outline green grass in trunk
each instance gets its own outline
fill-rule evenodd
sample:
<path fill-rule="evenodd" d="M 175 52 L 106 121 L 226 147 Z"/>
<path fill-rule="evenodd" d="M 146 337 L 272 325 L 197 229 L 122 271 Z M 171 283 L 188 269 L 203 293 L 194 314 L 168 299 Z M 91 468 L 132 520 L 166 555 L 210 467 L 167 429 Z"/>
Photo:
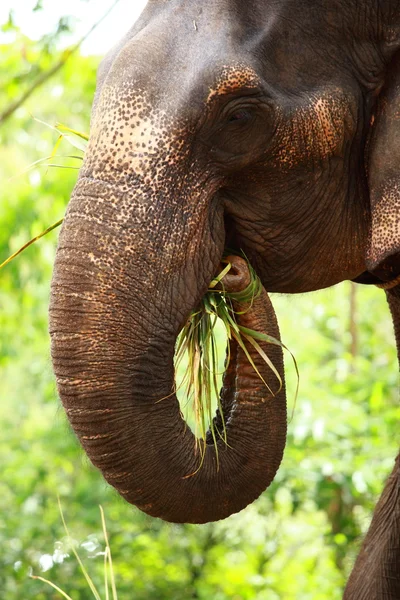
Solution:
<path fill-rule="evenodd" d="M 224 416 L 219 396 L 220 380 L 218 349 L 218 322 L 222 325 L 225 332 L 227 353 L 225 370 L 229 363 L 229 340 L 234 339 L 244 352 L 251 365 L 272 395 L 278 394 L 282 387 L 282 380 L 277 370 L 259 343 L 260 341 L 286 348 L 279 340 L 262 332 L 252 330 L 238 324 L 237 315 L 233 307 L 233 300 L 248 307 L 247 311 L 261 292 L 262 285 L 252 266 L 247 262 L 251 280 L 249 286 L 241 292 L 230 293 L 223 289 L 222 280 L 231 268 L 231 264 L 224 258 L 225 267 L 211 283 L 197 310 L 193 311 L 178 338 L 176 349 L 175 371 L 178 371 L 180 363 L 185 360 L 186 366 L 182 380 L 176 384 L 177 389 L 183 387 L 188 400 L 191 404 L 194 421 L 194 431 L 201 458 L 200 467 L 204 458 L 206 433 L 210 431 L 216 448 L 218 465 L 218 436 L 227 444 L 227 440 Z M 247 349 L 245 341 L 252 345 L 270 368 L 279 382 L 278 390 L 274 393 L 258 370 Z M 213 420 L 216 407 L 221 415 L 223 425 L 222 432 L 215 430 Z"/>

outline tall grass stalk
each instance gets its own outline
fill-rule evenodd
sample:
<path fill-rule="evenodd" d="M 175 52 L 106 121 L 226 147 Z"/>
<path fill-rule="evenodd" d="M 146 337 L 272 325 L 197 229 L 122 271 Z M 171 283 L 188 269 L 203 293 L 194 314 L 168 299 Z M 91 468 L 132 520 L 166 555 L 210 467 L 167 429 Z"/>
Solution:
<path fill-rule="evenodd" d="M 112 600 L 118 600 L 113 566 L 105 519 L 103 508 L 99 506 L 103 533 L 105 543 L 104 560 L 104 578 L 105 600 L 110 600 L 110 585 L 111 587 Z M 96 600 L 102 600 L 101 596 L 83 563 L 78 552 L 75 547 L 74 543 L 71 541 L 70 547 L 78 563 L 87 583 L 89 589 Z M 40 576 L 30 575 L 30 578 L 44 582 L 55 590 L 64 598 L 68 600 L 73 600 L 69 595 L 53 582 Z M 67 538 L 72 540 L 63 512 L 60 500 L 58 497 L 58 504 L 62 522 Z"/>

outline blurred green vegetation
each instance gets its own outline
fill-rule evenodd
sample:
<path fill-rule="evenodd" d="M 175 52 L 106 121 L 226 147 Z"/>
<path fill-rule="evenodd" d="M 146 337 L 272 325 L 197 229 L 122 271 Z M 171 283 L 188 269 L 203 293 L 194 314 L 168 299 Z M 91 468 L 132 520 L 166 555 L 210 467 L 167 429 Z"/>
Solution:
<path fill-rule="evenodd" d="M 52 580 L 77 600 L 92 597 L 73 557 L 68 556 L 56 497 L 60 495 L 67 521 L 95 583 L 102 588 L 103 544 L 98 504 L 103 505 L 106 515 L 120 599 L 285 600 L 341 599 L 343 586 L 394 458 L 400 413 L 398 405 L 398 370 L 391 323 L 383 291 L 373 288 L 352 288 L 349 282 L 322 292 L 293 297 L 273 296 L 285 344 L 294 352 L 300 369 L 300 392 L 290 425 L 284 461 L 273 485 L 252 506 L 222 522 L 201 526 L 171 525 L 148 517 L 122 501 L 88 462 L 70 430 L 58 400 L 50 362 L 47 316 L 49 289 L 57 232 L 51 233 L 0 272 L 0 591 L 4 600 L 59 598 L 55 591 L 28 577 L 29 569 Z M 98 59 L 76 56 L 53 78 L 40 87 L 0 128 L 0 261 L 63 215 L 77 172 L 40 167 L 9 181 L 31 162 L 50 154 L 57 136 L 33 120 L 31 114 L 51 124 L 60 121 L 87 132 Z M 21 49 L 17 43 L 0 56 L 0 81 L 15 81 L 9 74 L 21 72 Z M 292 410 L 296 376 L 288 358 L 288 402 Z M 39 60 L 35 44 L 25 39 L 25 47 Z M 15 93 L 14 82 L 9 91 L 11 99 Z"/>

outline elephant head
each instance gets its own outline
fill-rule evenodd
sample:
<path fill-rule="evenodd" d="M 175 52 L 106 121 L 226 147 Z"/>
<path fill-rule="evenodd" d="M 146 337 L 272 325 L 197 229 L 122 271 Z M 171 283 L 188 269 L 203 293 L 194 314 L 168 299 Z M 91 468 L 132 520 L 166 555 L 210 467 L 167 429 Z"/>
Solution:
<path fill-rule="evenodd" d="M 213 448 L 209 445 L 204 468 L 193 478 L 184 478 L 193 468 L 193 438 L 180 418 L 175 397 L 156 403 L 172 392 L 174 340 L 191 310 L 196 307 L 216 271 L 225 247 L 244 251 L 269 292 L 297 293 L 319 289 L 347 279 L 368 283 L 395 282 L 400 272 L 399 167 L 400 163 L 398 110 L 400 71 L 396 57 L 400 42 L 398 2 L 266 0 L 150 0 L 137 23 L 100 66 L 87 153 L 61 231 L 54 272 L 50 313 L 53 361 L 60 395 L 72 425 L 92 461 L 123 496 L 150 514 L 174 521 L 202 522 L 221 518 L 246 506 L 273 478 L 283 451 L 284 423 L 257 409 L 258 382 L 245 380 L 250 374 L 236 350 L 233 366 L 228 370 L 222 395 L 230 411 L 228 445 L 217 473 Z M 265 295 L 248 318 L 276 329 L 272 308 Z M 234 418 L 243 409 L 243 419 Z"/>

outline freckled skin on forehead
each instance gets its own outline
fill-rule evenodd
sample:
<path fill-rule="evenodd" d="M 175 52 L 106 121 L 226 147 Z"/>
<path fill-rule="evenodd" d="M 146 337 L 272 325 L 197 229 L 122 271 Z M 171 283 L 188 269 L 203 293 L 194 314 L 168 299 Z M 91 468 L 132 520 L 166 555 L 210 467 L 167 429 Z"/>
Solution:
<path fill-rule="evenodd" d="M 159 276 L 173 270 L 177 274 L 190 257 L 198 255 L 198 248 L 208 224 L 200 215 L 208 211 L 208 198 L 213 194 L 214 184 L 208 184 L 208 194 L 204 195 L 204 183 L 210 175 L 206 170 L 199 171 L 191 160 L 191 141 L 186 120 L 159 108 L 154 108 L 149 100 L 148 93 L 134 81 L 126 80 L 123 85 L 105 83 L 103 87 L 92 123 L 88 148 L 75 195 L 84 195 L 86 188 L 92 189 L 94 180 L 109 187 L 109 193 L 101 202 L 105 206 L 100 213 L 103 220 L 124 243 L 124 252 L 117 257 L 122 269 L 128 271 L 130 262 L 143 261 L 143 274 L 148 288 L 154 287 Z M 114 250 L 107 235 L 102 243 L 105 254 L 94 261 L 100 266 L 109 263 Z M 81 217 L 85 210 L 90 220 L 93 209 L 90 201 L 80 199 Z M 122 281 L 123 275 L 122 271 L 118 278 Z M 71 217 L 71 207 L 67 216 Z M 111 218 L 107 224 L 107 214 Z M 115 248 L 117 255 L 121 251 Z"/>
<path fill-rule="evenodd" d="M 126 182 L 126 191 L 128 191 L 131 176 L 144 177 L 152 165 L 152 185 L 156 184 L 160 171 L 166 167 L 179 150 L 183 142 L 179 139 L 179 131 L 171 132 L 171 120 L 164 111 L 153 109 L 148 100 L 146 92 L 131 82 L 126 82 L 125 85 L 105 85 L 100 98 L 96 117 L 92 124 L 89 143 L 89 148 L 85 162 L 85 169 L 90 170 L 93 177 L 101 179 L 105 177 L 120 180 L 123 172 Z"/>
<path fill-rule="evenodd" d="M 206 101 L 208 106 L 217 98 L 235 92 L 239 92 L 244 89 L 258 88 L 262 82 L 260 77 L 253 68 L 244 64 L 239 64 L 237 65 L 223 66 L 220 74 L 216 81 L 215 85 L 211 89 Z"/>
<path fill-rule="evenodd" d="M 122 172 L 127 183 L 123 189 L 129 192 L 129 181 L 131 177 L 141 178 L 154 188 L 161 182 L 165 184 L 166 169 L 178 163 L 185 156 L 184 147 L 188 145 L 188 132 L 191 125 L 182 116 L 178 118 L 174 116 L 174 111 L 153 107 L 150 101 L 148 92 L 138 86 L 136 82 L 128 80 L 121 84 L 104 84 L 99 100 L 96 113 L 92 123 L 88 150 L 85 161 L 85 169 L 90 172 L 92 177 L 100 179 L 105 177 L 109 180 L 117 179 L 120 185 Z M 243 64 L 222 67 L 213 87 L 209 88 L 208 96 L 204 104 L 204 109 L 212 107 L 218 98 L 245 89 L 256 89 L 261 83 L 261 79 L 251 67 Z"/>

